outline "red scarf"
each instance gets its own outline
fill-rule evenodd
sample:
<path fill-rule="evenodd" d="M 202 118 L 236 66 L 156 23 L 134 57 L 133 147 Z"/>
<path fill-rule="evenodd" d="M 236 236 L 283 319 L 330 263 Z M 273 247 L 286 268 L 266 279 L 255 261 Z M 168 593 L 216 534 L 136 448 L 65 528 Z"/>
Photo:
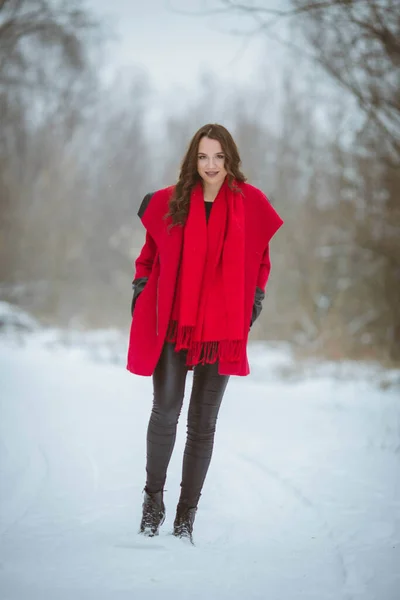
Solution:
<path fill-rule="evenodd" d="M 244 326 L 244 215 L 243 196 L 240 191 L 232 191 L 229 187 L 226 178 L 215 199 L 207 226 L 202 183 L 198 182 L 192 189 L 188 215 L 184 230 L 182 255 L 171 318 L 167 335 L 167 341 L 175 342 L 175 350 L 188 349 L 187 365 L 211 363 L 221 359 L 227 362 L 235 362 L 240 359 L 245 342 L 243 338 Z"/>

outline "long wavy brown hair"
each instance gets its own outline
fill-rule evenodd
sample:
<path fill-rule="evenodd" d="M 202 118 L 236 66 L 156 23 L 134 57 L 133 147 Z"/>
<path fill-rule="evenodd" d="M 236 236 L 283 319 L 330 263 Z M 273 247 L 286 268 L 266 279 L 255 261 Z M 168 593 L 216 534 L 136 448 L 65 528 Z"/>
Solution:
<path fill-rule="evenodd" d="M 198 157 L 198 151 L 200 140 L 205 137 L 219 141 L 223 152 L 225 156 L 224 166 L 227 173 L 227 182 L 230 188 L 234 190 L 234 180 L 241 182 L 246 182 L 246 178 L 240 169 L 241 161 L 236 144 L 232 136 L 226 128 L 219 124 L 206 124 L 197 131 L 190 142 L 186 154 L 182 160 L 180 173 L 172 196 L 169 202 L 169 211 L 164 217 L 171 216 L 172 221 L 172 225 L 179 225 L 183 226 L 186 222 L 189 209 L 190 197 L 192 189 L 201 178 L 197 171 Z"/>

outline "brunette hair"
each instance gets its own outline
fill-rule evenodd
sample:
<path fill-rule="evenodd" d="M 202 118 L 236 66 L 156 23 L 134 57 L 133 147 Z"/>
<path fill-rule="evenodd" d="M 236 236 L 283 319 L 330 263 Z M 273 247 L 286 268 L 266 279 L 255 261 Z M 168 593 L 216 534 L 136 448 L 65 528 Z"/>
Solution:
<path fill-rule="evenodd" d="M 184 225 L 188 215 L 191 192 L 196 183 L 201 179 L 197 169 L 198 151 L 200 140 L 205 137 L 219 141 L 223 152 L 225 156 L 224 166 L 227 173 L 227 182 L 230 188 L 234 189 L 233 182 L 235 180 L 239 182 L 245 182 L 246 178 L 240 169 L 241 161 L 236 144 L 228 130 L 220 124 L 206 124 L 197 131 L 190 142 L 186 154 L 182 160 L 180 173 L 171 198 L 169 202 L 169 211 L 165 217 L 171 216 L 172 220 L 172 225 Z"/>

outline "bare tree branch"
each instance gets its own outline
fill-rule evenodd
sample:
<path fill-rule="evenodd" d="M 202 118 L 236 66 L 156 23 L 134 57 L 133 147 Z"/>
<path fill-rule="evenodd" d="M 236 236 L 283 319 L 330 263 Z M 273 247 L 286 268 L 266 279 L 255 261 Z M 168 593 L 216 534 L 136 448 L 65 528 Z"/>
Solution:
<path fill-rule="evenodd" d="M 284 9 L 269 8 L 265 5 L 233 0 L 220 0 L 225 9 L 233 13 L 249 15 L 255 22 L 255 28 L 243 35 L 250 36 L 262 33 L 290 48 L 308 60 L 315 62 L 338 84 L 349 92 L 357 101 L 369 122 L 373 122 L 383 133 L 396 163 L 400 162 L 400 96 L 397 90 L 400 86 L 400 4 L 395 0 L 290 0 L 292 8 Z M 273 30 L 280 21 L 293 19 L 301 25 L 307 42 L 312 49 L 311 53 L 299 43 L 284 39 Z M 208 14 L 206 8 L 202 14 Z"/>
<path fill-rule="evenodd" d="M 96 24 L 81 10 L 76 2 L 63 2 L 56 4 L 50 0 L 31 0 L 27 11 L 27 5 L 20 0 L 4 0 L 0 6 L 0 85 L 11 80 L 20 80 L 22 85 L 25 76 L 28 72 L 28 62 L 39 73 L 41 66 L 37 63 L 38 52 L 47 51 L 51 48 L 61 53 L 65 65 L 74 70 L 80 70 L 85 63 L 86 59 L 87 35 L 96 29 Z"/>

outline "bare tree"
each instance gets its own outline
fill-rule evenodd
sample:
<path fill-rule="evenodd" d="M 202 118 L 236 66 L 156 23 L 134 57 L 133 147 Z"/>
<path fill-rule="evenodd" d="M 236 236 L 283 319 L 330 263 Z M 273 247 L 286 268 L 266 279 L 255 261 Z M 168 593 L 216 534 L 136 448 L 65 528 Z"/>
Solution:
<path fill-rule="evenodd" d="M 0 86 L 9 88 L 21 86 L 32 89 L 32 86 L 48 83 L 48 71 L 49 53 L 59 58 L 65 70 L 79 71 L 87 64 L 87 38 L 90 33 L 95 31 L 95 23 L 89 17 L 87 12 L 82 9 L 82 3 L 75 0 L 70 1 L 62 0 L 1 0 L 0 5 Z M 43 60 L 45 53 L 47 60 Z"/>
<path fill-rule="evenodd" d="M 61 206 L 60 191 L 63 187 L 59 179 L 54 181 L 54 188 L 47 194 L 42 193 L 52 179 L 56 160 L 61 159 L 59 142 L 62 137 L 62 147 L 66 148 L 76 132 L 76 126 L 83 114 L 82 109 L 87 103 L 87 93 L 92 83 L 89 54 L 97 26 L 82 8 L 82 3 L 76 1 L 54 0 L 1 0 L 0 5 L 0 244 L 1 248 L 0 277 L 3 282 L 13 282 L 28 274 L 34 275 L 33 262 L 36 252 L 43 250 L 45 241 L 50 242 L 52 232 L 56 232 L 58 215 L 51 227 L 51 220 Z M 38 265 L 44 257 L 48 259 L 57 254 L 49 242 L 48 251 L 36 256 Z M 70 180 L 70 190 L 73 185 L 73 176 Z M 86 95 L 86 101 L 77 99 Z"/>
<path fill-rule="evenodd" d="M 389 155 L 398 164 L 400 160 L 400 7 L 398 0 L 289 0 L 278 4 L 279 8 L 274 8 L 270 0 L 254 2 L 249 0 L 216 0 L 217 13 L 228 12 L 246 15 L 254 21 L 254 26 L 244 34 L 250 37 L 261 33 L 278 40 L 319 65 L 336 82 L 344 88 L 356 99 L 366 118 L 365 128 L 371 121 L 381 130 L 384 146 L 379 153 Z M 295 22 L 304 37 L 305 45 L 299 37 L 284 36 L 277 30 L 277 26 L 288 21 Z"/>

